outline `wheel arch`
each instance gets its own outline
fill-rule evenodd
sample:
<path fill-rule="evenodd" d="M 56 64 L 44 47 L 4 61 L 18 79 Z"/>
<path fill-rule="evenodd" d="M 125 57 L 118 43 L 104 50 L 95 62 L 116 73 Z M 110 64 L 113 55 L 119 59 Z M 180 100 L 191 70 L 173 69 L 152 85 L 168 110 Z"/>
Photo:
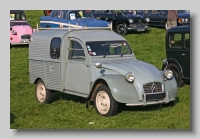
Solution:
<path fill-rule="evenodd" d="M 167 61 L 168 61 L 168 65 L 171 63 L 175 64 L 179 69 L 182 77 L 183 75 L 183 71 L 182 67 L 178 61 L 176 59 L 172 58 L 168 58 Z M 164 70 L 165 65 L 163 63 L 162 70 Z"/>
<path fill-rule="evenodd" d="M 99 85 L 103 84 L 108 86 L 111 92 L 111 94 L 116 101 L 121 103 L 134 102 L 138 102 L 139 100 L 138 94 L 135 88 L 132 83 L 128 83 L 123 76 L 114 74 L 109 74 L 111 75 L 107 75 L 103 76 L 95 81 L 89 95 L 88 100 L 92 101 L 94 100 L 94 96 L 95 92 L 98 87 L 98 83 Z"/>
<path fill-rule="evenodd" d="M 44 82 L 41 78 L 36 78 L 34 82 L 34 84 L 38 84 L 37 83 L 40 79 Z"/>

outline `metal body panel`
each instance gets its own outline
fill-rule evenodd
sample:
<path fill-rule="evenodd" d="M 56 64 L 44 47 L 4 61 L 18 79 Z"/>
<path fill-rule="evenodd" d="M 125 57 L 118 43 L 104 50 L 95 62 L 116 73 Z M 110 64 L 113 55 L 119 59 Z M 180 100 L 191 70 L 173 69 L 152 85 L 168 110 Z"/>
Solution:
<path fill-rule="evenodd" d="M 144 105 L 161 103 L 166 103 L 170 101 L 175 99 L 177 92 L 177 85 L 174 79 L 167 80 L 167 79 L 163 77 L 163 72 L 158 70 L 155 66 L 142 61 L 136 59 L 134 53 L 126 54 L 122 55 L 107 55 L 106 57 L 100 56 L 90 56 L 87 51 L 86 42 L 93 41 L 126 41 L 123 37 L 112 31 L 108 30 L 76 30 L 72 31 L 62 30 L 46 30 L 42 31 L 36 31 L 32 36 L 32 41 L 29 45 L 29 55 L 30 77 L 30 83 L 34 83 L 39 77 L 43 80 L 47 88 L 47 89 L 54 90 L 79 96 L 89 98 L 92 92 L 91 92 L 96 82 L 100 79 L 105 81 L 109 87 L 113 96 L 116 101 L 130 105 L 136 105 L 140 104 Z M 82 46 L 85 58 L 77 60 L 73 59 L 68 59 L 69 48 L 71 40 L 76 40 Z M 61 39 L 60 55 L 59 59 L 52 59 L 50 56 L 50 44 L 53 37 L 60 37 Z M 144 91 L 144 84 L 150 84 L 150 89 L 157 86 L 154 85 L 159 82 L 161 90 L 160 92 L 154 92 L 153 93 L 154 89 L 152 89 L 152 93 L 148 93 Z M 133 83 L 129 83 L 125 78 L 125 76 L 128 72 L 132 72 L 135 76 L 135 80 Z M 99 62 L 102 64 L 102 68 L 97 68 L 95 63 Z M 151 99 L 156 93 L 158 101 L 152 100 Z"/>

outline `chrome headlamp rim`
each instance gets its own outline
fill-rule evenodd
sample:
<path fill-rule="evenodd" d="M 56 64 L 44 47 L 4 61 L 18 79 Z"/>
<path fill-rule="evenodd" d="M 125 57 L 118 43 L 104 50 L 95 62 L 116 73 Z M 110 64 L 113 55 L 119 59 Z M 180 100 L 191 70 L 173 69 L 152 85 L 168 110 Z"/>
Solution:
<path fill-rule="evenodd" d="M 164 70 L 164 72 L 163 73 L 165 78 L 170 79 L 173 77 L 173 71 L 171 70 Z"/>
<path fill-rule="evenodd" d="M 133 23 L 133 19 L 128 19 L 129 23 Z"/>
<path fill-rule="evenodd" d="M 145 18 L 146 22 L 149 22 L 151 20 L 149 18 Z"/>
<path fill-rule="evenodd" d="M 129 82 L 133 82 L 135 79 L 135 75 L 133 73 L 129 72 L 125 75 L 125 79 Z"/>

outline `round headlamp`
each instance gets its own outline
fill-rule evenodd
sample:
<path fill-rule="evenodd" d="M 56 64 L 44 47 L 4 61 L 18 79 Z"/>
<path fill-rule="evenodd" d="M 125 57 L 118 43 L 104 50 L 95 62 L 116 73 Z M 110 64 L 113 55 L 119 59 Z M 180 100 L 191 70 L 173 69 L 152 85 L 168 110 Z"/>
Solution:
<path fill-rule="evenodd" d="M 12 30 L 12 34 L 15 35 L 17 35 L 17 32 L 14 30 Z"/>
<path fill-rule="evenodd" d="M 146 22 L 149 22 L 151 20 L 149 18 L 145 18 Z"/>
<path fill-rule="evenodd" d="M 128 19 L 129 23 L 133 23 L 133 19 L 129 19 L 129 21 Z"/>
<path fill-rule="evenodd" d="M 173 77 L 173 72 L 170 70 L 165 70 L 164 73 L 164 77 L 168 78 L 169 79 Z"/>
<path fill-rule="evenodd" d="M 133 73 L 130 72 L 126 74 L 125 77 L 128 82 L 133 82 L 135 79 L 135 77 Z"/>

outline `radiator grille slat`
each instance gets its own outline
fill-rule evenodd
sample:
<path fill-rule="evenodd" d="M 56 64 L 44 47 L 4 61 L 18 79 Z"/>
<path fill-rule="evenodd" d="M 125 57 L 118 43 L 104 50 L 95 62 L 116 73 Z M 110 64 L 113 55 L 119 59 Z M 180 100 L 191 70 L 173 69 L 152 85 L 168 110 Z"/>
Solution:
<path fill-rule="evenodd" d="M 153 83 L 148 83 L 143 85 L 144 92 L 147 93 L 152 93 L 163 92 L 163 90 L 162 83 L 158 82 L 151 82 Z"/>

